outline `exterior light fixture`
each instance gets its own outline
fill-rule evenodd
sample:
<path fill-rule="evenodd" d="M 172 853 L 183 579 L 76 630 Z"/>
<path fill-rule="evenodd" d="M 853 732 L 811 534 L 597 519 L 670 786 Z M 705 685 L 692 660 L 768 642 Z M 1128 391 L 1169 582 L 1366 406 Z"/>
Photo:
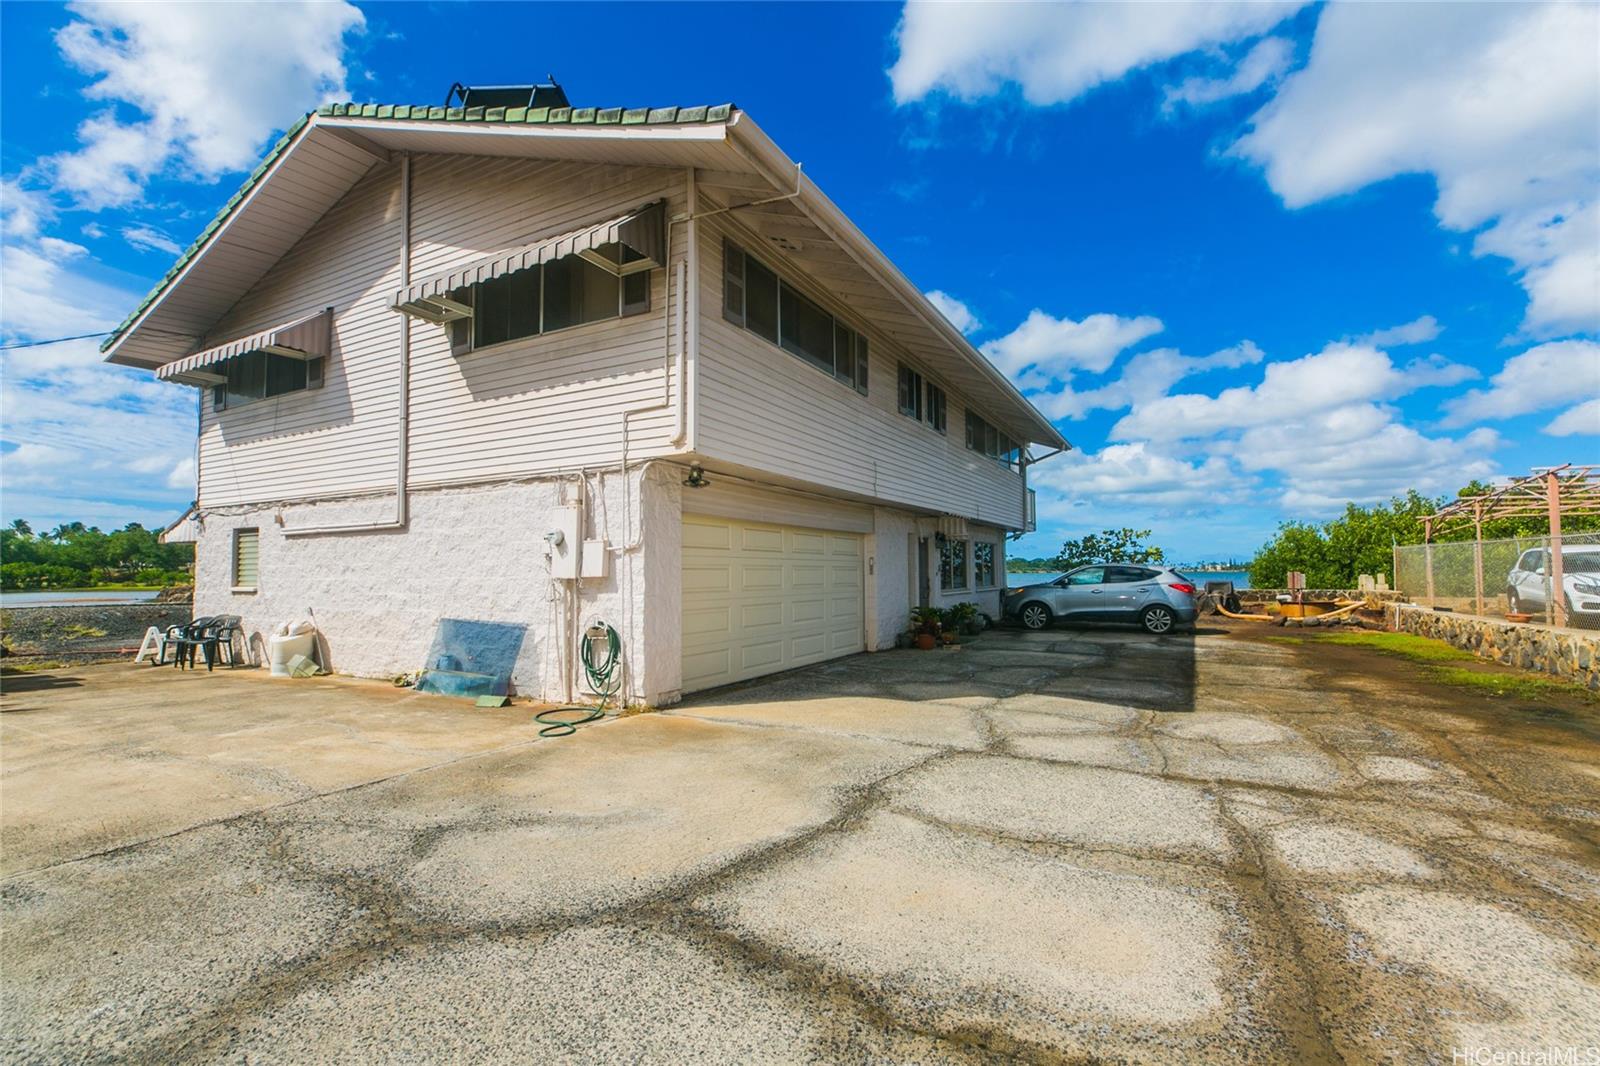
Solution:
<path fill-rule="evenodd" d="M 690 464 L 688 477 L 683 481 L 683 485 L 693 488 L 702 488 L 710 483 L 705 476 L 703 468 L 699 463 Z"/>

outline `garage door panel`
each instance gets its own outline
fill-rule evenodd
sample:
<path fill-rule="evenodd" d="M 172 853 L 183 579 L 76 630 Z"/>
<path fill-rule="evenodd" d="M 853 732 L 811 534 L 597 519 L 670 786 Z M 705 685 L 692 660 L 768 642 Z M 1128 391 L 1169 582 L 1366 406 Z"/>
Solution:
<path fill-rule="evenodd" d="M 784 551 L 785 543 L 783 530 L 774 528 L 755 528 L 745 527 L 740 532 L 740 540 L 745 550 L 778 554 Z"/>
<path fill-rule="evenodd" d="M 789 549 L 792 553 L 802 555 L 822 555 L 826 553 L 828 540 L 826 535 L 800 532 L 793 532 L 789 538 Z"/>
<path fill-rule="evenodd" d="M 784 570 L 783 564 L 764 564 L 760 565 L 744 564 L 738 567 L 739 578 L 738 587 L 745 592 L 778 592 L 783 588 Z"/>
<path fill-rule="evenodd" d="M 744 605 L 739 608 L 740 625 L 746 630 L 756 630 L 765 627 L 782 627 L 784 621 L 782 604 L 774 602 Z"/>
<path fill-rule="evenodd" d="M 791 600 L 789 606 L 789 621 L 792 626 L 799 626 L 823 622 L 826 618 L 825 602 L 820 598 L 799 600 Z"/>
<path fill-rule="evenodd" d="M 783 668 L 785 640 L 781 637 L 770 640 L 744 645 L 738 649 L 740 662 L 744 671 L 754 671 L 746 676 L 757 676 L 761 673 L 775 671 Z"/>
<path fill-rule="evenodd" d="M 685 594 L 697 592 L 726 592 L 732 589 L 732 572 L 726 564 L 712 564 L 695 566 L 685 565 L 682 572 L 683 588 Z"/>
<path fill-rule="evenodd" d="M 864 612 L 861 537 L 854 535 L 695 516 L 685 518 L 683 560 L 683 688 L 687 692 L 737 681 L 864 650 Z"/>
<path fill-rule="evenodd" d="M 829 649 L 829 642 L 826 634 L 818 633 L 792 638 L 790 642 L 790 656 L 797 665 L 807 661 L 813 661 L 825 657 Z"/>
<path fill-rule="evenodd" d="M 732 528 L 725 524 L 715 524 L 686 520 L 683 533 L 683 545 L 686 550 L 694 548 L 727 549 L 731 547 Z"/>
<path fill-rule="evenodd" d="M 726 607 L 697 607 L 685 610 L 682 629 L 686 636 L 701 637 L 720 636 L 726 639 L 734 630 L 730 610 Z"/>
<path fill-rule="evenodd" d="M 728 676 L 733 673 L 730 651 L 725 648 L 690 653 L 684 656 L 683 683 L 686 692 L 723 683 L 720 679 Z"/>
<path fill-rule="evenodd" d="M 820 590 L 827 584 L 829 573 L 827 569 L 819 565 L 793 565 L 790 569 L 791 577 L 790 588 L 797 591 L 813 591 Z"/>

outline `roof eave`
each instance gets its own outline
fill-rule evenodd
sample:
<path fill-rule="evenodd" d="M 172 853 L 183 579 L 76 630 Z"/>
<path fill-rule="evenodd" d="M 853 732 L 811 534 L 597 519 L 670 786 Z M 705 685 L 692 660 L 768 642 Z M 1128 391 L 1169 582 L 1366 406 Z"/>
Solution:
<path fill-rule="evenodd" d="M 797 169 L 797 164 L 743 112 L 736 112 L 728 124 L 737 146 L 746 148 L 755 165 L 776 188 L 795 188 L 795 175 L 799 175 L 797 205 L 834 240 L 858 256 L 863 265 L 875 274 L 924 323 L 977 368 L 1028 415 L 1038 433 L 1038 442 L 1067 451 L 1073 447 L 1052 423 L 929 302 L 923 294 L 814 182 Z"/>
<path fill-rule="evenodd" d="M 207 251 L 239 215 L 256 191 L 260 189 L 306 135 L 316 117 L 314 112 L 298 120 L 276 143 L 256 169 L 206 228 L 178 258 L 174 265 L 124 321 L 101 346 L 104 362 L 152 370 L 163 364 L 159 361 L 121 355 L 119 350 L 166 297 L 203 259 Z"/>

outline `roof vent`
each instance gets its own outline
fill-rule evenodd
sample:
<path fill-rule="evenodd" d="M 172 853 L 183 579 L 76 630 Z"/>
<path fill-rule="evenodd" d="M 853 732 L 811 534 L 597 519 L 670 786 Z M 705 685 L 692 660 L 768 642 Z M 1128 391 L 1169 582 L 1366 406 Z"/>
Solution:
<path fill-rule="evenodd" d="M 461 107 L 487 107 L 566 108 L 571 106 L 562 87 L 549 74 L 547 83 L 528 85 L 467 87 L 458 82 L 453 84 L 446 98 L 445 107 L 451 107 L 458 97 Z"/>

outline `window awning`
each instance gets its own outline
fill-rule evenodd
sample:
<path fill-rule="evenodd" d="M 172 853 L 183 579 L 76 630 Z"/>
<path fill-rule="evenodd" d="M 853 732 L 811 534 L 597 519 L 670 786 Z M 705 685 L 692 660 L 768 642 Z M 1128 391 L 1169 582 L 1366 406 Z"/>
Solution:
<path fill-rule="evenodd" d="M 229 359 L 256 351 L 305 360 L 325 357 L 331 354 L 333 311 L 331 307 L 298 319 L 187 356 L 157 368 L 156 374 L 159 379 L 200 386 L 226 383 L 227 377 L 210 369 Z"/>
<path fill-rule="evenodd" d="M 600 223 L 504 251 L 433 274 L 397 291 L 391 309 L 436 324 L 471 316 L 471 308 L 449 298 L 453 291 L 572 255 L 580 255 L 616 273 L 666 265 L 664 199 Z M 621 246 L 634 252 L 634 258 L 621 253 L 609 258 L 603 250 L 608 246 Z"/>

